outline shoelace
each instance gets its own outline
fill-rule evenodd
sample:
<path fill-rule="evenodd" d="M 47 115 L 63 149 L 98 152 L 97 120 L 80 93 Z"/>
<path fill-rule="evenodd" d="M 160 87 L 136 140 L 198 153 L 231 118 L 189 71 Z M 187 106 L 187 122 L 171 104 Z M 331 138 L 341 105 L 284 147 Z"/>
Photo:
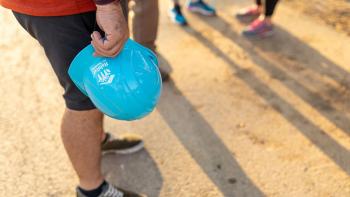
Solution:
<path fill-rule="evenodd" d="M 124 195 L 124 193 L 120 191 L 113 187 L 114 186 L 109 185 L 108 188 L 108 190 L 100 197 L 123 197 Z"/>

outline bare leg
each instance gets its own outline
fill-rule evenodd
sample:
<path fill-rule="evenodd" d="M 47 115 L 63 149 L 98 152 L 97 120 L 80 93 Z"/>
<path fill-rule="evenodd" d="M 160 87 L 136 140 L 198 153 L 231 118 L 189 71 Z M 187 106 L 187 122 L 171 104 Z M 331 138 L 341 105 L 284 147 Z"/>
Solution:
<path fill-rule="evenodd" d="M 156 41 L 158 30 L 159 11 L 158 0 L 134 0 L 135 4 L 133 8 L 134 15 L 132 19 L 133 31 L 133 36 L 135 40 L 136 41 L 146 47 L 154 51 L 155 51 L 156 47 L 155 43 Z"/>
<path fill-rule="evenodd" d="M 159 9 L 158 0 L 134 0 L 135 4 L 133 8 L 134 15 L 132 19 L 133 31 L 133 37 L 137 42 L 150 49 L 156 53 L 156 40 L 158 31 L 159 13 Z M 169 77 L 169 73 L 160 66 L 159 68 L 163 81 L 166 81 Z"/>
<path fill-rule="evenodd" d="M 179 0 L 171 0 L 175 5 L 179 5 Z"/>
<path fill-rule="evenodd" d="M 265 20 L 265 22 L 269 23 L 267 24 L 272 24 L 272 19 L 271 21 L 272 16 L 274 13 L 276 6 L 278 2 L 278 0 L 266 0 L 265 5 L 265 13 L 260 15 L 260 20 Z"/>
<path fill-rule="evenodd" d="M 95 109 L 86 111 L 77 111 L 66 109 L 62 120 L 61 131 L 62 140 L 71 162 L 79 178 L 81 188 L 88 190 L 94 189 L 102 183 L 103 179 L 101 172 L 101 143 L 103 132 L 103 128 L 102 124 L 103 116 L 101 112 Z"/>

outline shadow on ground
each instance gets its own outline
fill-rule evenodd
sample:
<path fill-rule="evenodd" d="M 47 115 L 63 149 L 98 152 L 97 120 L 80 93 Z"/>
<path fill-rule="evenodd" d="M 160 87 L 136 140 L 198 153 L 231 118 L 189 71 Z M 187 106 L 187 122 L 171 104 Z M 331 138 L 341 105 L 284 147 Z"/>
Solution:
<path fill-rule="evenodd" d="M 228 197 L 235 196 L 252 196 L 257 197 L 265 195 L 254 184 L 246 174 L 234 158 L 234 154 L 226 147 L 206 120 L 201 115 L 186 97 L 181 92 L 171 80 L 164 84 L 163 93 L 163 98 L 167 98 L 167 100 L 161 99 L 157 109 L 165 121 L 202 170 L 205 172 L 209 179 L 213 182 L 223 195 Z M 163 63 L 169 64 L 164 58 Z"/>
<path fill-rule="evenodd" d="M 314 144 L 348 174 L 350 175 L 350 152 L 331 137 L 323 130 L 316 125 L 285 100 L 281 97 L 266 84 L 264 84 L 250 69 L 244 69 L 233 60 L 223 51 L 214 44 L 211 39 L 206 37 L 200 32 L 190 27 L 184 29 L 185 32 L 191 35 L 228 64 L 229 64 L 234 71 L 235 75 L 243 81 L 285 118 L 309 139 Z M 312 106 L 332 122 L 348 134 L 350 133 L 349 126 L 349 118 L 334 108 L 331 103 L 321 98 L 318 92 L 312 92 L 305 87 L 273 63 L 259 54 L 254 47 L 264 47 L 264 43 L 256 44 L 263 41 L 256 41 L 243 38 L 237 33 L 231 30 L 231 24 L 219 17 L 215 18 L 210 18 L 197 16 L 214 29 L 222 30 L 221 34 L 236 43 L 248 53 L 252 61 L 265 70 L 272 76 L 274 76 L 297 95 Z M 306 67 L 329 77 L 343 85 L 347 85 L 350 78 L 349 73 L 344 70 L 284 30 L 278 27 L 277 32 L 282 37 L 276 36 L 278 40 L 272 41 L 276 44 L 283 42 L 289 43 L 295 43 L 301 49 L 295 48 L 304 51 L 292 52 L 298 54 L 305 51 L 316 58 L 310 62 Z M 330 97 L 335 91 L 340 94 L 337 90 L 328 91 Z M 325 62 L 328 66 L 323 68 L 318 68 Z M 275 48 L 277 54 L 282 50 L 276 49 Z M 346 102 L 343 103 L 345 109 Z M 271 46 L 268 50 L 272 50 Z M 321 83 L 316 81 L 315 83 Z M 302 64 L 301 60 L 299 63 Z M 328 93 L 322 92 L 324 94 Z"/>
<path fill-rule="evenodd" d="M 156 164 L 150 154 L 145 150 L 141 151 L 131 155 L 125 155 L 107 154 L 103 156 L 102 163 L 102 168 L 103 174 L 107 180 L 114 184 L 118 186 L 129 190 L 134 191 L 140 192 L 146 194 L 150 197 L 155 197 L 159 196 L 163 183 L 163 179 L 161 174 Z"/>
<path fill-rule="evenodd" d="M 197 16 L 214 29 L 222 28 L 222 26 L 228 27 L 222 32 L 222 35 L 236 43 L 249 54 L 249 58 L 272 76 L 280 81 L 297 95 L 350 136 L 350 115 L 346 114 L 350 108 L 349 95 L 345 96 L 344 92 L 350 90 L 350 73 L 324 56 L 319 52 L 309 46 L 282 28 L 277 26 L 275 35 L 267 39 L 246 39 L 232 30 L 230 23 L 221 17 L 213 18 L 205 18 Z M 327 77 L 337 82 L 342 88 L 337 88 L 331 87 L 325 83 L 319 77 L 313 76 L 316 78 L 307 80 L 309 86 L 313 86 L 315 90 L 311 90 L 298 81 L 292 74 L 297 75 L 305 70 L 311 70 L 321 76 Z M 275 56 L 263 56 L 261 51 L 270 52 Z M 278 64 L 270 60 L 278 58 Z M 330 98 L 338 98 L 338 102 L 335 100 L 330 100 Z M 332 103 L 337 104 L 337 109 Z M 257 51 L 256 47 L 261 49 Z"/>

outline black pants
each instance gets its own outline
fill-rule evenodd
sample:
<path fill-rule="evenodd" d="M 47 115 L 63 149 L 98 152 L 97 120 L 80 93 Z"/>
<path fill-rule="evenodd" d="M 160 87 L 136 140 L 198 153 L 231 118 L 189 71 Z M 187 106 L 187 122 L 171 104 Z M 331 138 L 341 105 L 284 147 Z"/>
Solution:
<path fill-rule="evenodd" d="M 265 4 L 265 16 L 269 17 L 273 15 L 275 8 L 278 2 L 278 0 L 264 0 L 266 1 Z M 262 0 L 256 0 L 256 4 L 258 5 L 262 5 Z"/>
<path fill-rule="evenodd" d="M 87 97 L 77 88 L 68 75 L 67 71 L 72 60 L 80 51 L 90 43 L 91 39 L 90 35 L 95 30 L 100 30 L 96 24 L 95 13 L 93 10 L 92 12 L 83 13 L 66 16 L 52 16 L 46 17 L 32 16 L 15 12 L 13 12 L 17 20 L 28 33 L 37 40 L 44 49 L 46 55 L 61 85 L 64 89 L 64 93 L 63 95 L 67 108 L 74 110 L 88 110 L 96 108 L 88 97 Z M 124 14 L 127 14 L 126 0 L 122 0 Z"/>

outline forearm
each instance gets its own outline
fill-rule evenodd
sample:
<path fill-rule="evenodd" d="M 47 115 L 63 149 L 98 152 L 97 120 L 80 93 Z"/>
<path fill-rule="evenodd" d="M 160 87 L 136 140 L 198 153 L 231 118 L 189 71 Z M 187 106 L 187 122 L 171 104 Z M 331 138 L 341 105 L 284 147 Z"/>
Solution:
<path fill-rule="evenodd" d="M 95 51 L 94 55 L 99 56 L 111 57 L 115 57 L 120 51 L 129 36 L 129 32 L 127 23 L 125 19 L 123 10 L 119 0 L 115 0 L 106 4 L 96 4 L 97 9 L 96 12 L 96 20 L 97 24 L 104 33 L 103 38 L 99 31 L 94 31 L 92 35 L 92 42 L 90 43 L 94 46 Z"/>

